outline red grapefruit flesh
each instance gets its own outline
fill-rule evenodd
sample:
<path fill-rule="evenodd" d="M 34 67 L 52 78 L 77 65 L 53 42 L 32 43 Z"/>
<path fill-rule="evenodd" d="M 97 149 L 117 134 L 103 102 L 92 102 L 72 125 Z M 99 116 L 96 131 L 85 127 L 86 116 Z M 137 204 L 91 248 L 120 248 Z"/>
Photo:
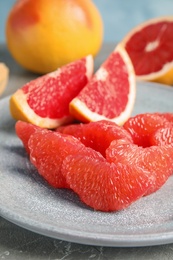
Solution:
<path fill-rule="evenodd" d="M 168 120 L 170 123 L 173 123 L 173 113 L 169 112 L 164 112 L 166 113 L 155 113 L 158 115 L 163 118 Z"/>
<path fill-rule="evenodd" d="M 168 145 L 168 144 L 173 146 L 173 126 L 171 127 L 159 128 L 156 132 L 151 135 L 150 140 L 151 145 L 157 145 L 159 146 Z"/>
<path fill-rule="evenodd" d="M 149 194 L 154 192 L 162 187 L 162 186 L 167 180 L 173 171 L 173 149 L 170 145 L 158 146 L 152 146 L 144 148 L 128 142 L 124 140 L 116 140 L 118 141 L 113 141 L 109 147 L 106 151 L 106 158 L 108 162 L 119 163 L 117 162 L 127 165 L 139 167 L 141 169 L 145 172 L 149 172 L 149 175 L 151 184 L 151 188 L 146 193 Z"/>
<path fill-rule="evenodd" d="M 16 133 L 20 140 L 22 141 L 23 145 L 29 155 L 30 151 L 28 147 L 28 142 L 31 135 L 32 134 L 36 132 L 37 131 L 39 131 L 43 129 L 35 125 L 22 121 L 21 122 L 20 120 L 16 122 L 15 127 Z"/>
<path fill-rule="evenodd" d="M 34 124 L 43 128 L 55 128 L 60 125 L 68 122 L 72 121 L 72 117 L 69 113 L 69 103 L 80 91 L 87 83 L 91 76 L 93 72 L 93 59 L 91 55 L 88 56 L 77 61 L 71 63 L 55 71 L 40 77 L 39 77 L 23 86 L 23 87 L 17 90 L 12 96 L 10 100 L 10 110 L 12 115 L 15 119 L 25 121 Z"/>
<path fill-rule="evenodd" d="M 147 147 L 151 145 L 150 142 L 150 138 L 151 134 L 155 132 L 158 128 L 166 126 L 169 126 L 171 123 L 165 118 L 159 116 L 158 114 L 154 113 L 147 113 L 143 114 L 139 114 L 133 117 L 131 117 L 125 122 L 124 127 L 131 135 L 134 143 L 138 145 L 139 146 Z"/>
<path fill-rule="evenodd" d="M 126 51 L 119 44 L 115 49 L 101 66 L 88 83 L 80 92 L 70 103 L 70 111 L 73 116 L 78 119 L 82 122 L 87 122 L 103 120 L 109 120 L 113 121 L 119 125 L 122 125 L 130 116 L 133 109 L 136 95 L 136 87 L 135 76 L 132 64 Z"/>
<path fill-rule="evenodd" d="M 113 140 L 121 139 L 125 139 L 131 142 L 133 142 L 131 135 L 122 127 L 113 122 L 105 120 L 95 122 L 91 122 L 87 124 L 73 124 L 58 128 L 57 131 L 61 131 L 63 133 L 72 135 L 80 140 L 85 146 L 90 147 L 99 152 L 104 156 L 105 156 L 105 151 Z"/>
<path fill-rule="evenodd" d="M 122 41 L 122 45 L 128 53 L 130 57 L 134 67 L 136 76 L 138 80 L 146 80 L 158 82 L 166 84 L 173 84 L 173 44 L 172 46 L 173 39 L 172 30 L 173 32 L 173 16 L 169 16 L 167 17 L 161 17 L 152 19 L 140 24 L 129 32 Z"/>
<path fill-rule="evenodd" d="M 37 169 L 40 175 L 52 186 L 56 188 L 67 188 L 69 187 L 64 177 L 61 172 L 61 166 L 63 161 L 68 155 L 72 154 L 75 156 L 78 154 L 91 156 L 91 157 L 95 158 L 100 161 L 105 161 L 101 154 L 97 152 L 90 148 L 85 147 L 79 140 L 74 137 L 69 135 L 65 135 L 60 133 L 44 129 L 42 131 L 36 132 L 30 136 L 29 143 L 28 141 L 28 146 L 30 150 L 30 158 L 31 162 Z"/>
<path fill-rule="evenodd" d="M 148 175 L 139 168 L 137 168 L 134 164 L 133 168 L 129 166 L 117 163 L 117 164 L 100 161 L 96 159 L 89 157 L 80 155 L 76 156 L 71 155 L 67 157 L 63 162 L 62 169 L 62 173 L 64 176 L 71 189 L 77 193 L 82 201 L 89 206 L 96 210 L 103 211 L 113 211 L 120 210 L 126 208 L 131 205 L 131 203 L 142 197 L 145 194 L 149 187 L 149 180 Z"/>

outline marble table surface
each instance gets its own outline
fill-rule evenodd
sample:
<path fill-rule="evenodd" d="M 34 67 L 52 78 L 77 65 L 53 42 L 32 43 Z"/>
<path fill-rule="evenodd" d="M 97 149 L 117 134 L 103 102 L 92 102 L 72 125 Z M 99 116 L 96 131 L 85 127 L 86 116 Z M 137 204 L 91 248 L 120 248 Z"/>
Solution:
<path fill-rule="evenodd" d="M 100 260 L 105 259 L 114 260 L 112 259 L 121 260 L 137 260 L 152 259 L 150 260 L 169 259 L 173 259 L 173 244 L 159 245 L 155 246 L 133 247 L 110 247 L 98 246 L 84 245 L 56 239 L 44 236 L 27 230 L 12 223 L 1 217 L 0 218 L 0 259 L 25 260 L 52 259 L 76 259 L 74 260 L 83 259 L 98 259 Z M 9 54 L 4 45 L 0 45 L 0 61 L 4 61 L 10 69 L 10 75 L 8 85 L 4 93 L 1 97 L 1 99 L 11 94 L 25 83 L 38 76 L 24 70 L 18 65 L 14 61 Z M 95 62 L 95 69 L 97 69 L 101 63 L 109 54 L 114 48 L 114 44 L 104 44 L 104 45 L 100 53 Z"/>

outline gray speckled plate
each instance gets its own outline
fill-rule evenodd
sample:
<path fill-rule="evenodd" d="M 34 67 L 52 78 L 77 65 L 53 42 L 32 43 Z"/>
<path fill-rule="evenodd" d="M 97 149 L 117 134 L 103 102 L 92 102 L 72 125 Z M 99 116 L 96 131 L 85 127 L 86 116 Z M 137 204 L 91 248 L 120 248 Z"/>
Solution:
<path fill-rule="evenodd" d="M 0 215 L 12 222 L 25 228 L 38 233 L 55 238 L 79 243 L 104 246 L 141 246 L 163 244 L 173 242 L 173 175 L 167 182 L 157 193 L 144 197 L 125 210 L 119 212 L 109 213 L 96 212 L 84 205 L 72 191 L 53 189 L 47 185 L 30 163 L 20 140 L 16 137 L 14 129 L 14 122 L 10 117 L 8 105 L 9 99 L 5 98 L 0 101 Z M 137 88 L 137 98 L 133 114 L 145 112 L 166 111 L 173 111 L 173 88 L 151 83 L 138 83 Z"/>

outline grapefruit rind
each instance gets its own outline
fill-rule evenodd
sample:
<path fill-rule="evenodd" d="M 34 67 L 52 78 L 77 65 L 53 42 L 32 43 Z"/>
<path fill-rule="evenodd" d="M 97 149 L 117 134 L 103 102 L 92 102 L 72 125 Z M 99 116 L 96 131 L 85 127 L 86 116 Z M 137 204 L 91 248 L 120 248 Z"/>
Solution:
<path fill-rule="evenodd" d="M 97 113 L 92 111 L 88 108 L 86 104 L 77 97 L 72 100 L 69 105 L 70 113 L 75 117 L 83 122 L 91 122 L 103 120 L 109 120 L 114 122 L 119 125 L 123 125 L 130 116 L 132 112 L 134 106 L 136 95 L 136 82 L 134 69 L 131 61 L 127 53 L 124 48 L 120 45 L 118 45 L 114 50 L 114 52 L 119 52 L 126 65 L 129 77 L 129 88 L 130 86 L 128 97 L 128 102 L 124 111 L 122 111 L 120 115 L 114 118 L 108 118 L 103 115 Z M 101 66 L 96 73 L 96 75 L 98 78 L 98 80 L 104 80 L 104 79 L 106 75 L 106 71 Z"/>
<path fill-rule="evenodd" d="M 136 75 L 136 80 L 139 81 L 150 81 L 165 84 L 169 85 L 173 84 L 173 61 L 163 64 L 163 65 L 162 69 L 156 72 L 153 72 L 149 74 L 140 75 Z M 141 31 L 141 30 L 149 25 L 156 24 L 156 23 L 166 21 L 164 22 L 169 22 L 169 21 L 173 23 L 173 16 L 165 16 L 161 17 L 157 17 L 146 21 L 138 25 L 129 32 L 122 40 L 120 44 L 125 48 L 126 45 L 130 38 L 137 33 Z"/>
<path fill-rule="evenodd" d="M 70 115 L 65 116 L 60 118 L 56 118 L 42 117 L 35 113 L 33 109 L 30 107 L 27 101 L 27 95 L 29 94 L 25 94 L 22 88 L 20 88 L 11 96 L 10 101 L 10 111 L 13 118 L 17 120 L 21 120 L 35 125 L 44 128 L 53 129 L 63 124 L 71 123 L 74 119 L 74 117 Z M 87 57 L 86 55 L 86 61 L 85 65 L 86 69 L 86 73 L 85 74 L 88 80 L 90 79 L 93 73 L 94 65 L 93 59 L 92 55 L 88 55 Z M 61 68 L 56 71 L 56 78 L 61 72 Z M 55 72 L 52 72 L 48 74 L 51 75 L 52 78 Z"/>
<path fill-rule="evenodd" d="M 0 62 L 0 95 L 3 93 L 7 85 L 9 74 L 9 69 L 4 63 Z"/>

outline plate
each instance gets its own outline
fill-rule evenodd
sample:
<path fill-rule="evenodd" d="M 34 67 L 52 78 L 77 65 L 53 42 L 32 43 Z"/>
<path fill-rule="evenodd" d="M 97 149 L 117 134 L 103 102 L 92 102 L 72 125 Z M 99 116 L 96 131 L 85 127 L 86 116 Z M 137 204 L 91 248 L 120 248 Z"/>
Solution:
<path fill-rule="evenodd" d="M 164 244 L 173 242 L 173 176 L 171 176 L 164 186 L 160 190 L 153 194 L 142 198 L 123 211 L 109 213 L 97 212 L 86 206 L 79 200 L 78 196 L 71 191 L 60 189 L 53 189 L 40 177 L 35 169 L 30 163 L 26 153 L 19 139 L 16 137 L 14 127 L 15 122 L 10 115 L 8 106 L 9 102 L 9 97 L 0 100 L 0 202 L 0 215 L 10 221 L 28 230 L 54 238 L 83 244 L 118 247 L 116 246 L 142 246 Z M 145 112 L 164 112 L 173 110 L 173 88 L 153 83 L 137 83 L 137 97 L 133 114 Z"/>

